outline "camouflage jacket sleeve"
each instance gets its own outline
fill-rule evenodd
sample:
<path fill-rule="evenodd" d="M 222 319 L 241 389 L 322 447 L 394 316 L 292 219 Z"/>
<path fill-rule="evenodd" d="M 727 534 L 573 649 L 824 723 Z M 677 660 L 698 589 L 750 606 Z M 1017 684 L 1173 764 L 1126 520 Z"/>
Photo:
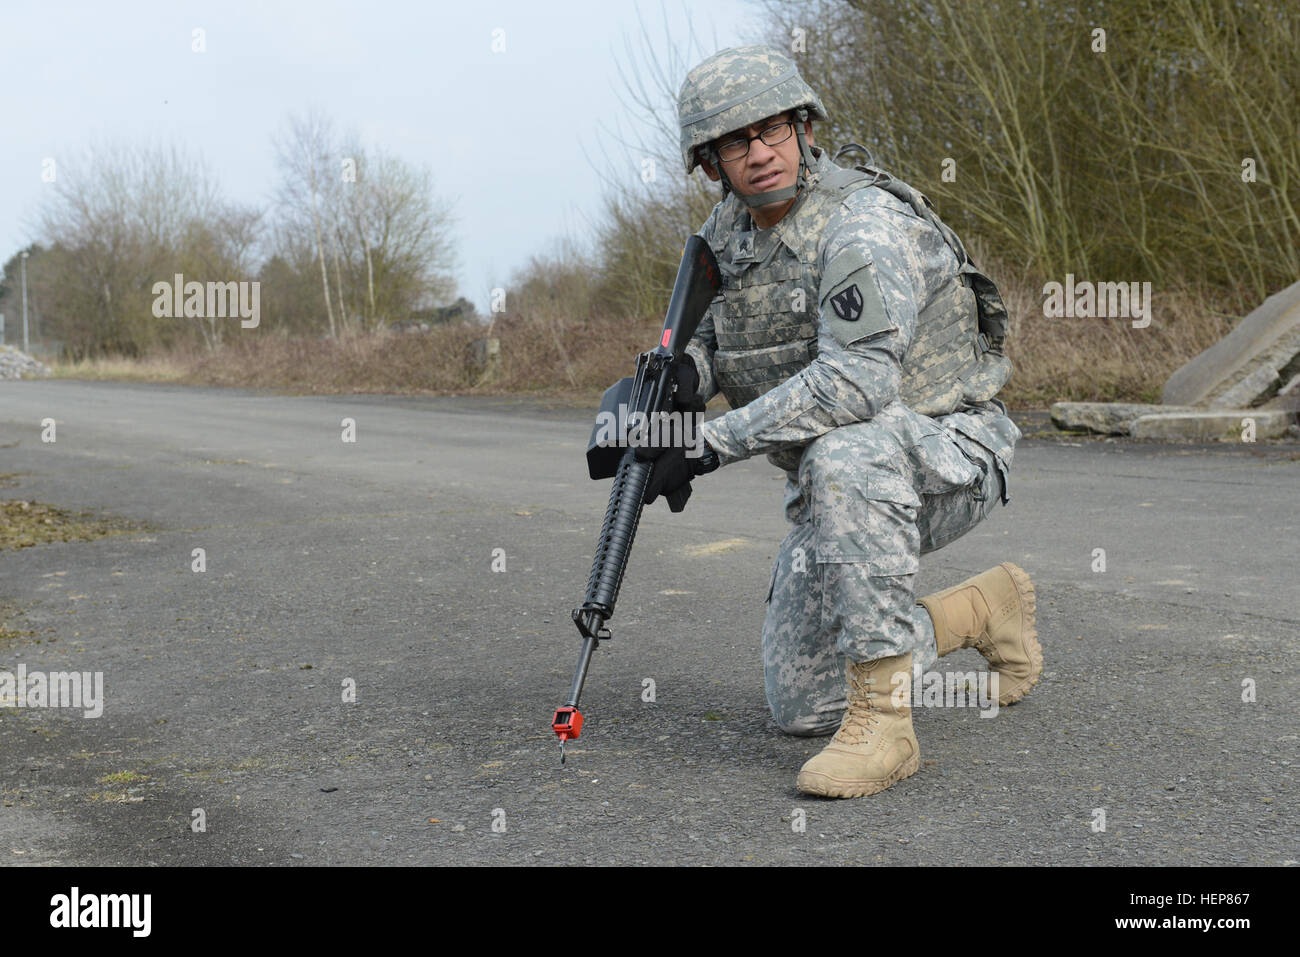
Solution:
<path fill-rule="evenodd" d="M 836 427 L 870 419 L 898 397 L 902 376 L 902 363 L 914 334 L 919 310 L 943 276 L 950 275 L 957 262 L 935 229 L 879 190 L 863 189 L 851 195 L 825 227 L 821 257 L 822 274 L 818 297 L 818 355 L 806 368 L 750 403 L 701 426 L 705 438 L 724 463 L 805 444 Z"/>
<path fill-rule="evenodd" d="M 714 309 L 711 305 L 687 346 L 686 351 L 694 360 L 699 376 L 699 393 L 707 403 L 719 392 L 713 369 L 713 358 L 717 348 L 714 320 Z M 719 203 L 696 235 L 706 240 L 710 240 L 712 231 L 719 213 Z"/>
<path fill-rule="evenodd" d="M 699 374 L 699 394 L 706 402 L 712 399 L 719 391 L 713 371 L 713 357 L 717 346 L 712 307 L 711 306 L 687 346 L 686 351 L 693 359 Z"/>

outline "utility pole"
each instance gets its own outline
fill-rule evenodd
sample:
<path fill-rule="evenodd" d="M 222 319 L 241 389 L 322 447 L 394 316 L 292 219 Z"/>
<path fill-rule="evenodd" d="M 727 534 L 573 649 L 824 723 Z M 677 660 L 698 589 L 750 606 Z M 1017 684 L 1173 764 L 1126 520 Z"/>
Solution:
<path fill-rule="evenodd" d="M 21 268 L 23 323 L 23 352 L 28 354 L 29 350 L 28 323 L 28 305 L 27 292 L 26 263 L 30 253 L 23 251 L 21 255 Z"/>

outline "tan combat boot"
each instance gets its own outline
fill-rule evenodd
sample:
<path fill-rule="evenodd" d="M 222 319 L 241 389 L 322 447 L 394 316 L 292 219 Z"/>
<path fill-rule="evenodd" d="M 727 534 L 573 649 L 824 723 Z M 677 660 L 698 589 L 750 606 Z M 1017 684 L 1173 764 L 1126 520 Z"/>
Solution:
<path fill-rule="evenodd" d="M 919 765 L 919 746 L 912 727 L 910 700 L 912 677 L 912 654 L 865 662 L 846 661 L 848 685 L 848 708 L 832 741 L 818 754 L 805 763 L 798 776 L 797 787 L 801 792 L 829 797 L 848 798 L 874 794 L 915 773 Z M 896 688 L 903 704 L 896 703 L 894 692 Z M 893 675 L 900 673 L 906 677 L 896 682 Z"/>
<path fill-rule="evenodd" d="M 1042 669 L 1042 649 L 1035 630 L 1035 592 L 1029 576 L 1016 564 L 1005 562 L 960 584 L 917 600 L 927 609 L 933 621 L 939 657 L 959 648 L 974 647 L 989 661 L 991 667 L 999 676 L 999 706 L 1006 706 L 1019 701 L 1038 682 Z"/>

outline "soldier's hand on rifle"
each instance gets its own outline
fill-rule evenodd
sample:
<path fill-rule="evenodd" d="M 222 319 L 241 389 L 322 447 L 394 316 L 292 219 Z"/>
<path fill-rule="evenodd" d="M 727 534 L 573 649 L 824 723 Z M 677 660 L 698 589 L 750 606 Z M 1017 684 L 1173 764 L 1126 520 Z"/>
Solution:
<path fill-rule="evenodd" d="M 645 443 L 634 448 L 638 460 L 655 462 L 643 502 L 648 506 L 661 494 L 670 495 L 699 475 L 713 471 L 720 465 L 717 455 L 698 431 L 697 425 L 700 414 L 695 411 L 685 411 L 680 416 L 674 415 L 661 422 L 658 429 L 650 428 Z"/>
<path fill-rule="evenodd" d="M 707 404 L 699 394 L 699 376 L 697 367 L 692 356 L 684 353 L 682 358 L 676 362 L 677 369 L 676 373 L 677 389 L 674 395 L 674 409 L 684 413 L 703 413 Z"/>

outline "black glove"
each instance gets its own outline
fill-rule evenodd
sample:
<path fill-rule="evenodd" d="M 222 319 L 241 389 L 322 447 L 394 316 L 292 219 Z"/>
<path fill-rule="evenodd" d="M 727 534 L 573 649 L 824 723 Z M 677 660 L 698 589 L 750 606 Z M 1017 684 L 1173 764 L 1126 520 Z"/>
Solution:
<path fill-rule="evenodd" d="M 661 444 L 639 446 L 634 449 L 637 460 L 655 462 L 643 501 L 648 505 L 661 495 L 670 495 L 697 476 L 716 470 L 720 463 L 717 454 L 702 437 L 698 438 L 699 445 L 703 447 L 703 454 L 696 456 L 688 456 L 684 440 L 676 426 L 670 430 L 673 435 L 661 437 Z M 697 417 L 696 413 L 688 412 L 683 415 L 691 416 L 693 422 Z"/>
<path fill-rule="evenodd" d="M 682 359 L 677 362 L 677 389 L 674 395 L 674 410 L 685 412 L 703 413 L 707 404 L 699 394 L 699 376 L 697 367 L 692 356 L 684 353 Z"/>

